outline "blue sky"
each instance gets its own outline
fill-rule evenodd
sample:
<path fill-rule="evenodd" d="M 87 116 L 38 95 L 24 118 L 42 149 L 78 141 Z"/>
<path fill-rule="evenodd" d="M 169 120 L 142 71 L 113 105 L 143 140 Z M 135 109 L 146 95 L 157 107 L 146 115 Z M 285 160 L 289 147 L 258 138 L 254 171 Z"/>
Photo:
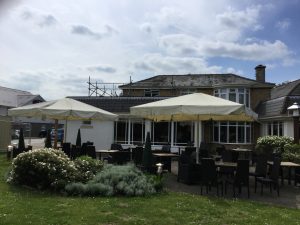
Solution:
<path fill-rule="evenodd" d="M 129 77 L 136 81 L 160 74 L 217 73 L 231 73 L 255 79 L 254 67 L 260 64 L 266 65 L 266 78 L 268 82 L 280 83 L 300 78 L 300 49 L 299 44 L 300 0 L 238 0 L 219 0 L 215 1 L 195 0 L 118 0 L 50 0 L 0 0 L 0 81 L 2 86 L 26 90 L 36 94 L 40 94 L 47 99 L 61 98 L 70 95 L 87 95 L 87 83 L 89 75 L 93 81 L 104 82 L 129 82 Z"/>

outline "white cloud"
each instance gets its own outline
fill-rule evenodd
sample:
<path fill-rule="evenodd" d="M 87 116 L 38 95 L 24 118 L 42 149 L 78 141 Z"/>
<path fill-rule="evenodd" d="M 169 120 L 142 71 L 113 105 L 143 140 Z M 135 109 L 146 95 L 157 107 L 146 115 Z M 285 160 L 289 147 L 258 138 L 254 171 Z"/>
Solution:
<path fill-rule="evenodd" d="M 258 22 L 260 10 L 261 6 L 259 5 L 255 7 L 250 7 L 240 11 L 230 8 L 226 11 L 223 13 L 217 15 L 216 18 L 218 22 L 219 23 L 224 27 L 226 27 L 230 29 L 240 29 L 252 27 L 258 25 Z"/>
<path fill-rule="evenodd" d="M 279 69 L 282 62 L 286 65 L 296 64 L 297 53 L 292 55 L 291 50 L 298 52 L 287 43 L 275 36 L 270 37 L 264 36 L 265 17 L 274 23 L 272 18 L 278 7 L 277 4 L 270 5 L 263 5 L 265 1 L 235 1 L 229 0 L 215 1 L 193 0 L 182 1 L 176 0 L 158 0 L 146 1 L 124 0 L 118 2 L 114 1 L 103 1 L 91 0 L 87 2 L 63 0 L 57 1 L 41 0 L 31 0 L 23 1 L 11 0 L 16 4 L 10 5 L 10 1 L 0 1 L 0 9 L 3 5 L 5 9 L 0 10 L 2 16 L 0 22 L 0 45 L 1 53 L 5 59 L 0 60 L 0 81 L 9 86 L 39 93 L 49 99 L 66 95 L 87 94 L 86 82 L 90 74 L 94 79 L 105 82 L 128 82 L 130 75 L 135 76 L 135 81 L 154 74 L 205 73 L 232 72 L 237 73 L 244 71 L 245 62 L 239 64 L 241 60 L 248 62 L 252 72 L 253 63 L 276 64 Z M 233 59 L 232 63 L 225 64 Z M 280 5 L 280 10 L 285 3 Z"/>
<path fill-rule="evenodd" d="M 291 23 L 290 19 L 286 18 L 282 20 L 277 22 L 275 26 L 277 28 L 281 30 L 281 31 L 285 31 L 288 30 L 291 25 Z"/>
<path fill-rule="evenodd" d="M 222 68 L 217 66 L 208 66 L 205 60 L 201 58 L 185 57 L 177 57 L 163 56 L 159 54 L 148 54 L 144 55 L 142 59 L 135 62 L 134 65 L 135 69 L 142 71 L 147 71 L 154 72 L 157 74 L 179 74 L 200 73 L 216 73 L 221 72 Z"/>
<path fill-rule="evenodd" d="M 237 59 L 258 61 L 262 61 L 279 59 L 283 59 L 289 56 L 290 52 L 287 46 L 281 41 L 277 40 L 272 43 L 267 41 L 256 42 L 252 43 L 246 43 L 214 41 L 192 37 L 186 35 L 181 34 L 177 35 L 171 35 L 163 36 L 159 41 L 159 45 L 162 49 L 166 50 L 168 54 L 177 55 L 177 56 L 184 55 L 197 55 L 203 57 L 228 57 Z"/>
<path fill-rule="evenodd" d="M 113 66 L 103 65 L 99 65 L 95 66 L 88 66 L 87 69 L 88 71 L 97 72 L 113 73 L 117 72 L 116 71 L 116 68 L 112 67 Z"/>
<path fill-rule="evenodd" d="M 22 11 L 20 16 L 23 21 L 28 22 L 33 22 L 33 24 L 37 25 L 42 28 L 43 27 L 47 27 L 52 26 L 58 23 L 58 22 L 55 16 L 51 14 L 44 11 L 39 10 L 27 7 L 25 7 Z"/>
<path fill-rule="evenodd" d="M 225 70 L 226 72 L 227 73 L 238 74 L 241 75 L 245 73 L 241 70 L 237 70 L 234 68 L 230 67 Z"/>
<path fill-rule="evenodd" d="M 116 30 L 109 25 L 105 25 L 104 28 L 105 29 L 101 32 L 97 32 L 92 30 L 88 27 L 84 25 L 73 25 L 71 29 L 71 33 L 73 34 L 85 36 L 89 36 L 95 39 L 99 40 L 105 37 L 108 37 L 114 34 L 118 33 L 117 30 Z"/>

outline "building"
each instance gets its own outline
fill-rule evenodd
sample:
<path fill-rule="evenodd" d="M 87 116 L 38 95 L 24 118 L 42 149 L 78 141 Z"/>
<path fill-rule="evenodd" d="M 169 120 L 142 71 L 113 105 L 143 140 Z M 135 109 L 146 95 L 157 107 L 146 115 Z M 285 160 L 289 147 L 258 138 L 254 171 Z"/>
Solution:
<path fill-rule="evenodd" d="M 10 144 L 12 132 L 13 129 L 18 129 L 27 125 L 29 131 L 27 135 L 31 135 L 34 134 L 34 130 L 39 133 L 40 127 L 35 129 L 40 122 L 41 121 L 24 118 L 20 118 L 12 120 L 8 115 L 8 109 L 36 103 L 46 101 L 39 95 L 35 95 L 29 92 L 0 86 L 0 128 L 1 126 L 0 133 L 0 151 L 6 150 L 7 146 Z M 26 129 L 25 132 L 26 134 Z"/>
<path fill-rule="evenodd" d="M 146 131 L 151 132 L 151 137 L 154 148 L 166 144 L 171 144 L 173 151 L 177 151 L 180 147 L 190 143 L 194 143 L 196 132 L 195 122 L 190 121 L 182 122 L 153 122 L 131 116 L 129 112 L 130 107 L 167 98 L 196 92 L 200 92 L 212 95 L 243 104 L 254 110 L 263 102 L 268 101 L 271 97 L 271 90 L 276 85 L 265 81 L 265 66 L 259 65 L 255 68 L 256 74 L 256 79 L 250 79 L 233 74 L 198 74 L 176 75 L 159 75 L 140 81 L 119 86 L 123 94 L 119 97 L 72 97 L 72 98 L 117 114 L 120 116 L 119 121 L 115 122 L 114 135 L 114 142 L 120 143 L 124 145 L 136 144 L 144 141 Z M 238 122 L 202 121 L 199 132 L 201 135 L 201 140 L 212 145 L 217 145 L 221 144 L 248 147 L 252 147 L 259 135 L 260 127 L 259 123 Z"/>
<path fill-rule="evenodd" d="M 260 132 L 262 136 L 266 135 L 270 135 L 287 136 L 294 137 L 293 118 L 291 112 L 288 112 L 287 108 L 296 102 L 300 105 L 300 79 L 294 81 L 282 84 L 275 87 L 271 90 L 271 95 L 270 99 L 262 102 L 259 105 L 256 110 L 259 116 L 259 120 L 261 123 L 261 130 Z"/>

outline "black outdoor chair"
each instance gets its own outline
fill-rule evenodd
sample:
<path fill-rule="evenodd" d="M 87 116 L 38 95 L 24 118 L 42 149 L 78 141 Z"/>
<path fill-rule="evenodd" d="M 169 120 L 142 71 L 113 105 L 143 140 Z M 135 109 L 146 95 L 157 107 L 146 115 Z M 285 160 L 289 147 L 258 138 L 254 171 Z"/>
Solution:
<path fill-rule="evenodd" d="M 281 165 L 280 167 L 281 162 L 281 158 L 277 157 L 275 157 L 273 163 L 270 175 L 267 177 L 257 177 L 256 181 L 258 182 L 256 183 L 255 186 L 255 193 L 257 188 L 257 184 L 258 183 L 261 183 L 261 196 L 263 193 L 263 188 L 264 184 L 265 184 L 269 185 L 271 194 L 272 192 L 272 188 L 277 190 L 278 197 L 279 195 L 279 179 L 280 171 Z"/>
<path fill-rule="evenodd" d="M 83 155 L 87 155 L 87 146 L 88 146 L 86 142 L 84 143 L 82 143 L 80 155 L 82 156 Z"/>
<path fill-rule="evenodd" d="M 196 147 L 186 147 L 184 151 L 184 153 L 190 155 L 194 152 L 196 152 Z"/>
<path fill-rule="evenodd" d="M 200 182 L 201 178 L 201 165 L 196 163 L 193 159 L 190 152 L 188 152 L 184 151 L 180 156 L 178 160 L 178 173 L 177 180 L 178 182 L 182 182 L 188 184 L 192 184 Z"/>
<path fill-rule="evenodd" d="M 210 190 L 212 186 L 216 186 L 217 190 L 217 194 L 219 197 L 219 184 L 221 187 L 221 191 L 223 196 L 223 180 L 218 178 L 217 173 L 216 167 L 214 159 L 210 158 L 202 158 L 201 161 L 201 167 L 202 171 L 201 175 L 201 196 L 203 192 L 202 191 L 204 184 L 206 187 L 206 194 Z"/>
<path fill-rule="evenodd" d="M 27 145 L 26 149 L 25 147 L 25 152 L 29 151 L 33 149 L 33 146 L 31 145 Z"/>
<path fill-rule="evenodd" d="M 199 159 L 204 158 L 208 158 L 209 156 L 209 151 L 206 149 L 199 149 Z"/>
<path fill-rule="evenodd" d="M 108 162 L 109 163 L 111 163 L 120 165 L 125 164 L 130 161 L 130 154 L 131 154 L 129 150 L 124 150 L 116 152 L 115 152 L 109 155 Z"/>
<path fill-rule="evenodd" d="M 234 174 L 234 168 L 222 167 L 221 167 L 218 172 L 220 175 L 224 175 L 228 177 L 229 176 L 233 176 Z M 232 151 L 226 150 L 225 149 L 222 153 L 221 161 L 222 160 L 224 162 L 233 162 L 232 157 Z"/>
<path fill-rule="evenodd" d="M 249 177 L 249 160 L 245 159 L 239 159 L 237 162 L 237 167 L 235 175 L 231 178 L 227 178 L 225 181 L 225 195 L 227 192 L 227 186 L 228 184 L 232 185 L 233 189 L 233 197 L 237 196 L 236 195 L 236 187 L 240 188 L 239 189 L 239 193 L 241 193 L 242 187 L 242 186 L 246 186 L 247 187 L 248 195 L 248 199 L 250 196 Z"/>
<path fill-rule="evenodd" d="M 85 148 L 86 152 L 86 155 L 94 159 L 96 159 L 96 153 L 95 146 L 91 145 L 87 145 Z"/>
<path fill-rule="evenodd" d="M 199 149 L 199 159 L 203 158 L 207 158 L 209 157 L 209 153 L 208 146 L 209 148 L 208 144 L 207 144 L 203 142 L 201 142 Z"/>
<path fill-rule="evenodd" d="M 170 153 L 171 151 L 171 145 L 163 145 L 161 151 L 164 152 Z"/>
<path fill-rule="evenodd" d="M 255 185 L 257 181 L 258 176 L 259 177 L 266 177 L 267 173 L 267 156 L 265 155 L 258 155 L 256 159 L 255 170 L 254 172 L 250 172 L 249 174 L 250 176 L 254 176 L 255 180 Z"/>
<path fill-rule="evenodd" d="M 226 149 L 224 145 L 222 145 L 217 147 L 216 148 L 216 153 L 220 156 L 222 156 L 223 152 L 227 150 Z"/>
<path fill-rule="evenodd" d="M 295 183 L 294 184 L 296 187 L 299 182 L 300 184 L 300 168 L 298 167 L 299 168 L 295 168 L 295 182 L 294 180 Z"/>
<path fill-rule="evenodd" d="M 67 142 L 66 142 L 62 144 L 62 150 L 70 159 L 71 157 L 71 143 Z"/>
<path fill-rule="evenodd" d="M 81 148 L 80 146 L 72 145 L 70 153 L 71 159 L 76 159 L 76 158 L 81 156 Z"/>
<path fill-rule="evenodd" d="M 122 151 L 123 149 L 122 145 L 117 143 L 113 143 L 112 145 L 111 143 L 111 150 L 117 150 Z"/>

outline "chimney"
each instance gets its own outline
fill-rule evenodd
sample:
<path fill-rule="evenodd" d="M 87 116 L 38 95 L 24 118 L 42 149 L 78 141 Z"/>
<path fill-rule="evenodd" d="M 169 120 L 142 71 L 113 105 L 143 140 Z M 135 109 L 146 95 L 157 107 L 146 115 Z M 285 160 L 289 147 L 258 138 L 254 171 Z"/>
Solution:
<path fill-rule="evenodd" d="M 265 83 L 265 70 L 266 66 L 262 65 L 259 65 L 255 67 L 256 73 L 256 81 Z"/>

